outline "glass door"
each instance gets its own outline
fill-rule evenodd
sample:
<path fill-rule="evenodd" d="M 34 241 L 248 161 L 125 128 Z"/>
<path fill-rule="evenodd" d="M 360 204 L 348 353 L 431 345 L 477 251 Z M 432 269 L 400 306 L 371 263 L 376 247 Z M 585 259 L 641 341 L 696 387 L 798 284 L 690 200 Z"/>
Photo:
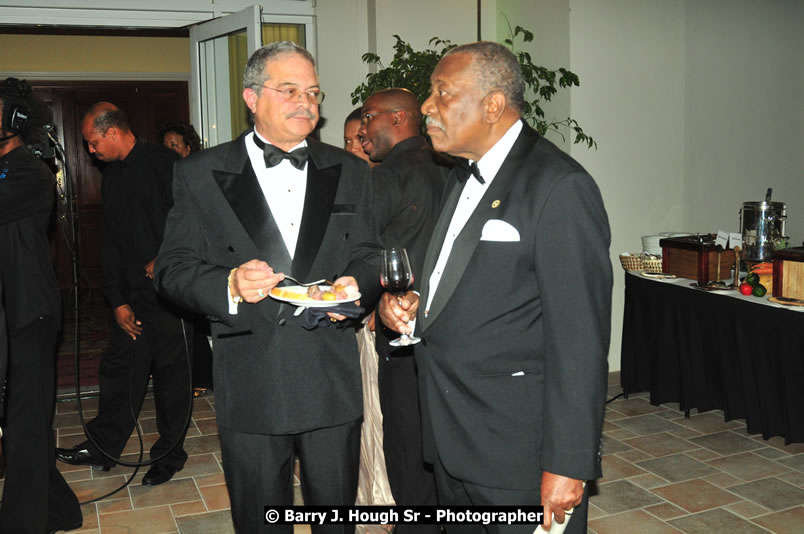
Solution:
<path fill-rule="evenodd" d="M 193 26 L 190 30 L 191 52 L 191 77 L 190 100 L 191 122 L 197 127 L 204 149 L 236 138 L 247 126 L 247 110 L 241 95 L 244 67 L 250 55 L 262 45 L 261 16 L 261 6 L 253 5 L 239 12 Z"/>

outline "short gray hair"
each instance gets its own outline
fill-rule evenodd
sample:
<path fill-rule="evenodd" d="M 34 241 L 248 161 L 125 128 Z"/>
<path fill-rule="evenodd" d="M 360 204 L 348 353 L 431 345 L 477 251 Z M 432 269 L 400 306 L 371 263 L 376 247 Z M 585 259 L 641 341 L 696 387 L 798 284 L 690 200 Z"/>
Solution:
<path fill-rule="evenodd" d="M 263 83 L 269 78 L 265 67 L 269 61 L 271 61 L 281 55 L 294 53 L 298 54 L 309 61 L 315 69 L 315 60 L 309 51 L 293 42 L 287 41 L 278 41 L 263 46 L 254 52 L 249 59 L 246 66 L 243 79 L 243 88 L 255 88 L 257 94 L 261 94 Z"/>
<path fill-rule="evenodd" d="M 461 53 L 469 54 L 472 59 L 471 68 L 480 90 L 487 94 L 495 90 L 499 90 L 505 95 L 508 106 L 521 114 L 524 107 L 524 82 L 520 65 L 515 55 L 505 46 L 499 43 L 487 41 L 479 41 L 458 46 L 449 50 L 444 57 Z"/>

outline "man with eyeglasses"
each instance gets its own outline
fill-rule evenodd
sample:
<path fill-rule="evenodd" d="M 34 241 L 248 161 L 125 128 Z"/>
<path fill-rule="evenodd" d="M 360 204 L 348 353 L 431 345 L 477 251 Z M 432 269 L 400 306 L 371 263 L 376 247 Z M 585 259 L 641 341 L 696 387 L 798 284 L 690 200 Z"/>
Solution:
<path fill-rule="evenodd" d="M 164 240 L 156 267 L 157 289 L 181 305 L 211 317 L 216 410 L 224 470 L 236 532 L 292 532 L 292 525 L 272 525 L 265 518 L 264 506 L 293 504 L 294 457 L 299 457 L 301 486 L 306 505 L 352 505 L 356 497 L 362 404 L 360 367 L 354 329 L 337 313 L 310 330 L 301 327 L 304 316 L 296 316 L 296 308 L 269 297 L 269 293 L 289 275 L 304 282 L 323 278 L 362 291 L 361 302 L 371 304 L 379 292 L 376 230 L 369 209 L 368 165 L 353 155 L 309 137 L 319 118 L 319 104 L 323 99 L 312 55 L 290 41 L 266 45 L 252 54 L 245 69 L 243 97 L 254 121 L 254 128 L 233 141 L 208 149 L 177 163 L 174 173 L 174 207 L 168 217 Z M 313 525 L 313 532 L 346 532 L 345 525 Z"/>

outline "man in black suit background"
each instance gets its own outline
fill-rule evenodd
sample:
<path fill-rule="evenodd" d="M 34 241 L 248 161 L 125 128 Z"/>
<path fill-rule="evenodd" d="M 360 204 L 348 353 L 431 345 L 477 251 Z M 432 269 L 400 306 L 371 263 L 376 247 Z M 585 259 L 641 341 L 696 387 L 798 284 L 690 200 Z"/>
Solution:
<path fill-rule="evenodd" d="M 357 134 L 362 140 L 362 148 L 378 165 L 372 169 L 373 209 L 384 248 L 406 248 L 412 265 L 416 287 L 420 287 L 422 269 L 428 243 L 439 214 L 439 207 L 447 177 L 453 165 L 450 159 L 434 151 L 421 134 L 422 115 L 415 95 L 406 89 L 393 88 L 377 92 L 367 99 L 361 109 L 361 126 Z M 376 339 L 380 403 L 383 415 L 383 445 L 389 482 L 396 505 L 436 505 L 436 499 L 432 465 L 425 466 L 422 454 L 421 421 L 413 346 L 394 348 L 388 344 L 397 334 L 379 328 Z M 430 529 L 436 533 L 439 529 L 437 525 L 421 525 L 418 530 Z M 399 524 L 395 530 L 402 532 L 411 525 Z"/>
<path fill-rule="evenodd" d="M 9 78 L 0 83 L 0 299 L 0 368 L 4 367 L 7 349 L 7 389 L 4 373 L 0 373 L 0 409 L 5 395 L 5 410 L 0 412 L 6 469 L 0 514 L 0 533 L 38 533 L 74 529 L 82 526 L 82 515 L 77 498 L 57 468 L 54 454 L 55 438 L 52 426 L 56 391 L 56 372 L 55 357 L 61 322 L 60 294 L 47 233 L 55 202 L 55 178 L 46 164 L 35 157 L 25 145 L 47 141 L 43 128 L 52 117 L 45 103 L 33 95 L 30 85 L 23 80 Z"/>
<path fill-rule="evenodd" d="M 211 317 L 216 411 L 225 473 L 236 531 L 243 533 L 275 531 L 292 532 L 292 525 L 264 525 L 264 505 L 292 505 L 294 457 L 299 456 L 303 498 L 307 505 L 352 505 L 356 497 L 362 403 L 359 358 L 354 329 L 330 325 L 305 331 L 291 306 L 267 297 L 287 273 L 302 281 L 324 278 L 363 290 L 362 301 L 373 304 L 379 291 L 376 229 L 370 213 L 368 166 L 357 157 L 309 137 L 319 118 L 319 105 L 323 98 L 311 54 L 291 42 L 277 42 L 262 47 L 251 56 L 245 69 L 243 97 L 256 126 L 235 140 L 192 155 L 176 165 L 174 183 L 175 206 L 169 215 L 164 240 L 155 269 L 158 290 L 183 306 Z M 313 532 L 344 532 L 348 527 L 312 525 Z"/>
<path fill-rule="evenodd" d="M 416 330 L 422 340 L 416 349 L 429 458 L 434 461 L 440 503 L 454 505 L 543 504 L 546 528 L 570 518 L 564 513 L 575 507 L 567 532 L 586 532 L 587 499 L 582 482 L 600 477 L 600 441 L 605 402 L 612 284 L 607 217 L 597 185 L 580 165 L 521 121 L 524 82 L 515 55 L 498 43 L 480 42 L 457 47 L 444 56 L 433 73 L 431 94 L 421 107 L 435 149 L 466 159 L 467 169 L 448 192 L 426 256 L 420 298 L 410 292 L 401 302 L 384 295 L 380 306 L 382 321 L 399 331 L 409 331 L 406 321 L 416 312 Z M 533 533 L 534 525 L 491 526 L 492 531 Z M 481 531 L 483 527 L 449 526 L 448 531 Z"/>
<path fill-rule="evenodd" d="M 164 146 L 143 143 L 135 137 L 122 110 L 109 102 L 99 102 L 90 107 L 82 119 L 82 134 L 92 155 L 107 164 L 103 169 L 101 228 L 101 286 L 106 300 L 112 309 L 116 326 L 112 327 L 110 344 L 102 356 L 99 372 L 100 399 L 97 416 L 87 424 L 87 431 L 94 441 L 87 440 L 69 449 L 57 449 L 58 460 L 75 465 L 90 465 L 107 471 L 113 462 L 99 451 L 98 447 L 114 458 L 119 458 L 131 435 L 145 395 L 149 377 L 153 376 L 154 399 L 159 437 L 150 450 L 152 464 L 141 481 L 145 485 L 157 485 L 168 481 L 184 466 L 187 456 L 183 446 L 191 409 L 190 353 L 191 325 L 183 320 L 180 310 L 157 294 L 152 282 L 154 262 L 161 242 L 167 213 L 172 205 L 172 165 L 180 156 Z"/>

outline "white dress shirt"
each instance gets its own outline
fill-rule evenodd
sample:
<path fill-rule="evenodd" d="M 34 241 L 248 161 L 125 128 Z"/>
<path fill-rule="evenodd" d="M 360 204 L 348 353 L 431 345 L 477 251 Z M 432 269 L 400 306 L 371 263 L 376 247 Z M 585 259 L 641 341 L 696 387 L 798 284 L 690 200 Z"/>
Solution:
<path fill-rule="evenodd" d="M 280 164 L 270 168 L 266 168 L 262 151 L 253 140 L 253 136 L 257 135 L 264 143 L 271 144 L 255 131 L 246 135 L 245 141 L 249 158 L 269 207 L 280 231 L 289 254 L 292 260 L 294 255 L 299 233 L 299 229 L 303 210 L 307 178 L 307 164 L 300 170 L 295 168 L 288 159 L 283 159 Z M 308 146 L 305 139 L 291 150 Z M 265 260 L 270 263 L 270 259 Z"/>
<path fill-rule="evenodd" d="M 477 162 L 480 173 L 486 183 L 482 184 L 471 175 L 465 183 L 450 223 L 437 261 L 429 280 L 429 292 L 424 315 L 428 313 L 455 241 L 491 184 L 520 133 L 523 126 L 521 120 L 517 120 L 505 133 Z"/>
<path fill-rule="evenodd" d="M 248 156 L 263 194 L 282 236 L 283 240 L 291 259 L 293 259 L 298 238 L 306 191 L 308 161 L 301 170 L 295 168 L 286 158 L 274 167 L 266 168 L 262 149 L 255 143 L 253 138 L 256 134 L 263 143 L 272 144 L 255 130 L 245 136 L 244 141 L 246 145 Z M 227 288 L 230 314 L 237 314 L 237 306 Z M 306 139 L 290 150 L 307 146 Z M 270 265 L 272 259 L 264 258 Z"/>

